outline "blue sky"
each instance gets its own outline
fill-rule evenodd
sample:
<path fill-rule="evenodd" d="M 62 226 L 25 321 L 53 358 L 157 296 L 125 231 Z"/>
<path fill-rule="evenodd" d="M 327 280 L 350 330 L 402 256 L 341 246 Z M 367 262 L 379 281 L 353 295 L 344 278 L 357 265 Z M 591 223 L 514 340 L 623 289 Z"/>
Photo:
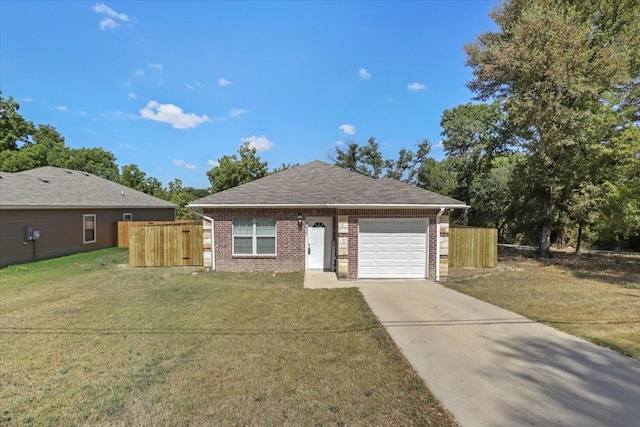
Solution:
<path fill-rule="evenodd" d="M 168 2 L 4 1 L 0 1 L 0 86 L 4 97 L 11 96 L 20 103 L 22 116 L 36 123 L 55 125 L 70 147 L 101 147 L 114 153 L 120 166 L 135 163 L 146 173 L 166 183 L 178 177 L 186 186 L 209 187 L 206 173 L 222 155 L 235 153 L 242 141 L 250 141 L 272 168 L 284 163 L 304 163 L 318 159 L 325 161 L 337 144 L 354 141 L 364 144 L 372 135 L 380 142 L 384 156 L 394 157 L 401 148 L 413 149 L 425 137 L 433 144 L 432 156 L 442 158 L 439 121 L 443 110 L 470 101 L 473 95 L 465 86 L 472 72 L 465 64 L 464 44 L 473 41 L 479 33 L 496 28 L 487 15 L 497 1 L 319 2 Z"/>

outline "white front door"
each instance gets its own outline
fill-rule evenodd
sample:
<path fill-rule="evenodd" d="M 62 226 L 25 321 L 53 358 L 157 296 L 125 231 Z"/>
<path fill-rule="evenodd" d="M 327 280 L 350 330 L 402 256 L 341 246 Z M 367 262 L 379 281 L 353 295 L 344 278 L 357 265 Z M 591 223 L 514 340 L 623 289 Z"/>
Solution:
<path fill-rule="evenodd" d="M 307 255 L 308 259 L 307 268 L 312 269 L 324 269 L 325 249 L 324 245 L 326 226 L 324 222 L 320 221 L 316 221 L 308 223 L 308 242 Z"/>

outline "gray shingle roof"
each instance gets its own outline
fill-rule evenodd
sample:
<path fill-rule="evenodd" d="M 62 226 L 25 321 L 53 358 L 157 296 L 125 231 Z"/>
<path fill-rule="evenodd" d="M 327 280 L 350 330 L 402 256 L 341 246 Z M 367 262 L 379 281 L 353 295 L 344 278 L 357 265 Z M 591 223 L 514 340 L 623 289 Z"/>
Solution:
<path fill-rule="evenodd" d="M 42 167 L 36 169 L 15 173 L 0 172 L 0 209 L 33 208 L 82 208 L 86 207 L 101 208 L 173 208 L 174 204 L 99 177 L 89 173 L 50 167 Z"/>
<path fill-rule="evenodd" d="M 375 179 L 335 166 L 319 161 L 303 164 L 272 175 L 194 201 L 189 206 L 196 207 L 282 206 L 330 206 L 334 207 L 349 206 L 432 207 L 466 207 L 463 202 L 442 195 L 391 179 Z"/>

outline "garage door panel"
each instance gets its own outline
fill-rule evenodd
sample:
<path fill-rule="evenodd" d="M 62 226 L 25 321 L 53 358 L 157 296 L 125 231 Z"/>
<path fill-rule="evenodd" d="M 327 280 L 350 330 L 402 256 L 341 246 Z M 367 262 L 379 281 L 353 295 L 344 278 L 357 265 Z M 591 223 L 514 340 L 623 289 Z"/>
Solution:
<path fill-rule="evenodd" d="M 424 278 L 426 274 L 427 242 L 426 236 L 427 226 L 426 219 L 409 219 L 401 220 L 385 219 L 383 220 L 360 220 L 359 225 L 359 277 L 364 278 Z"/>

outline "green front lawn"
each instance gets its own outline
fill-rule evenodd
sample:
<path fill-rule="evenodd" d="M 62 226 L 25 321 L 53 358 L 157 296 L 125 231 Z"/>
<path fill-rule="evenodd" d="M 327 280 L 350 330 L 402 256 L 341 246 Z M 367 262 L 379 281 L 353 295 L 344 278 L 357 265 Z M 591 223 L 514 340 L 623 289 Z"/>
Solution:
<path fill-rule="evenodd" d="M 456 425 L 452 417 L 445 412 L 401 354 L 356 289 L 302 290 L 302 274 L 241 274 L 207 273 L 191 268 L 126 268 L 126 250 L 111 249 L 0 270 L 0 423 L 46 425 L 92 424 L 99 425 Z"/>

